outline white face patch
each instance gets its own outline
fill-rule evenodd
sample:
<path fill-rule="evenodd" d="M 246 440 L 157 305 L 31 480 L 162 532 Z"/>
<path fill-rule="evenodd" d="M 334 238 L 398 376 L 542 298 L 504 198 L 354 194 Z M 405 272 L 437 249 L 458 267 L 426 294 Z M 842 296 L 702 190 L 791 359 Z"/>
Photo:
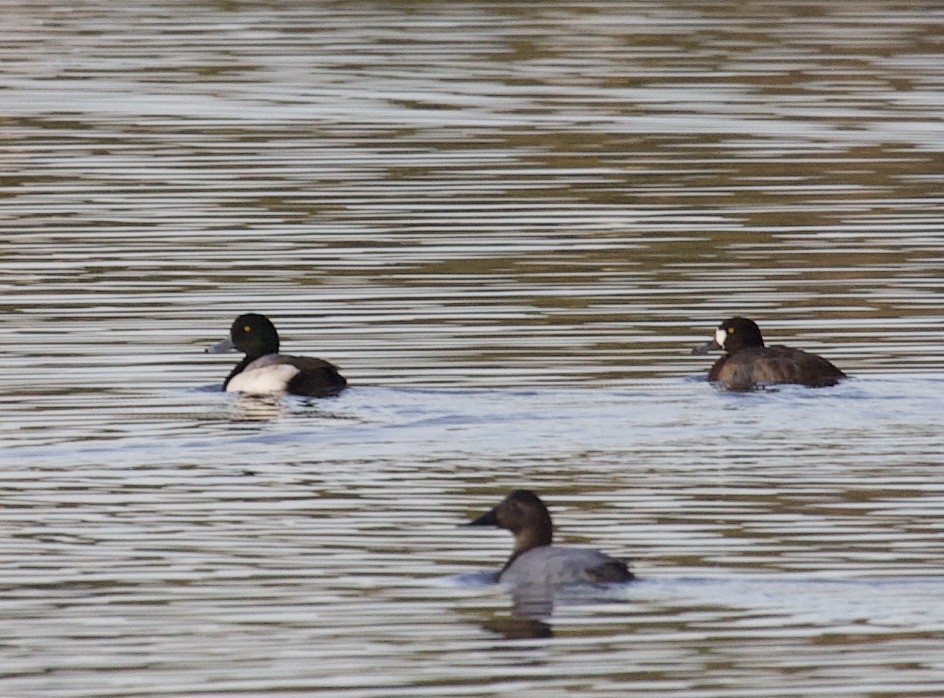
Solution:
<path fill-rule="evenodd" d="M 727 333 L 725 329 L 719 326 L 715 333 L 715 340 L 717 344 L 724 348 L 726 339 L 727 337 Z"/>
<path fill-rule="evenodd" d="M 289 381 L 301 371 L 292 364 L 272 364 L 259 368 L 251 368 L 238 374 L 231 379 L 226 388 L 226 392 L 239 392 L 257 395 L 286 392 Z"/>

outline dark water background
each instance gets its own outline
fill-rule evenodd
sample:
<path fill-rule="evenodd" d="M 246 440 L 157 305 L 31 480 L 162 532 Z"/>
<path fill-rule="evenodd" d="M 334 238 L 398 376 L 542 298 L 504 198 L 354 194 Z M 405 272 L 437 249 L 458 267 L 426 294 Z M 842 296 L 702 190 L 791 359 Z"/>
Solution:
<path fill-rule="evenodd" d="M 0 4 L 0 347 L 6 367 L 0 376 L 0 614 L 0 693 L 11 696 L 126 697 L 230 695 L 457 696 L 938 696 L 944 693 L 944 428 L 944 166 L 943 11 L 933 3 L 887 2 L 85 2 Z M 507 535 L 455 527 L 517 486 L 533 487 L 551 504 L 560 538 L 633 559 L 641 584 L 563 601 L 542 622 L 519 618 L 507 595 L 474 575 L 499 566 L 510 548 Z M 833 389 L 722 395 L 701 380 L 710 362 L 687 352 L 735 312 L 753 316 L 771 338 L 825 354 L 855 378 Z M 234 358 L 202 354 L 247 309 L 267 313 L 280 328 L 286 350 L 336 361 L 354 387 L 336 400 L 253 400 L 217 391 Z"/>

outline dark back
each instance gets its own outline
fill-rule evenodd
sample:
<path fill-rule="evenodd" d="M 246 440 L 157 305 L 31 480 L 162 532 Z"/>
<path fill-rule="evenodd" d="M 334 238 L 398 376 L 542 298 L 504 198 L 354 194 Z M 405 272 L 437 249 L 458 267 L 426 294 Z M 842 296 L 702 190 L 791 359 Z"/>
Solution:
<path fill-rule="evenodd" d="M 315 358 L 290 356 L 291 363 L 300 369 L 300 373 L 291 379 L 288 384 L 289 392 L 296 395 L 319 397 L 325 397 L 338 394 L 347 386 L 347 382 L 334 365 L 326 361 Z"/>
<path fill-rule="evenodd" d="M 708 379 L 720 383 L 729 390 L 749 390 L 760 384 L 799 384 L 811 387 L 825 387 L 834 385 L 847 375 L 823 357 L 800 350 L 778 345 L 765 347 L 746 347 L 732 354 L 721 357 L 710 369 Z"/>

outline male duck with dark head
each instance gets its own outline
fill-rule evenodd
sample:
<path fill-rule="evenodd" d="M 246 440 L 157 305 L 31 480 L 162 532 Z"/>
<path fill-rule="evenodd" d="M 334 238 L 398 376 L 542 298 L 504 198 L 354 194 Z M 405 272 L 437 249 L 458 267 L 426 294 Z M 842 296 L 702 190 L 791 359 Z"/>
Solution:
<path fill-rule="evenodd" d="M 498 581 L 513 587 L 532 586 L 541 588 L 571 584 L 594 584 L 627 582 L 635 579 L 625 563 L 594 549 L 552 545 L 552 521 L 547 508 L 538 496 L 527 490 L 515 490 L 495 507 L 468 524 L 472 526 L 491 526 L 510 530 L 515 539 L 513 552 L 504 566 L 495 576 Z"/>
<path fill-rule="evenodd" d="M 847 375 L 823 357 L 797 349 L 779 345 L 765 346 L 760 330 L 752 320 L 737 316 L 722 322 L 716 330 L 714 338 L 702 346 L 693 349 L 693 354 L 704 354 L 714 350 L 721 350 L 726 353 L 716 361 L 709 371 L 708 380 L 717 383 L 726 390 L 747 391 L 764 385 L 781 384 L 798 384 L 810 387 L 822 387 L 833 386 Z"/>
<path fill-rule="evenodd" d="M 241 351 L 246 355 L 233 369 L 223 383 L 223 389 L 228 392 L 240 392 L 252 394 L 287 393 L 305 396 L 322 397 L 336 395 L 348 384 L 334 365 L 321 359 L 279 354 L 280 341 L 275 327 L 269 319 L 259 313 L 242 314 L 234 320 L 230 330 L 230 337 L 207 349 L 211 353 Z"/>

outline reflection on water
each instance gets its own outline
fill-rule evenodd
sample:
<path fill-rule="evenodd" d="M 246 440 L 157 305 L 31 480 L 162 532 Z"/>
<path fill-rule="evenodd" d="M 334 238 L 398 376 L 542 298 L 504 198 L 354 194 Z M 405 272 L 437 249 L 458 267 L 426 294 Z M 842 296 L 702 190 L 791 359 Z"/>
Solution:
<path fill-rule="evenodd" d="M 944 136 L 938 7 L 880 2 L 434 3 L 119 3 L 5 4 L 0 35 L 3 135 L 0 223 L 3 352 L 0 609 L 10 626 L 0 650 L 0 694 L 22 696 L 271 694 L 384 696 L 500 693 L 789 696 L 942 694 L 941 486 L 944 301 L 941 170 Z M 508 541 L 467 537 L 454 525 L 516 486 L 547 493 L 566 539 L 630 558 L 642 579 L 611 598 L 554 598 L 553 614 L 522 612 L 499 586 L 443 581 L 498 569 Z M 218 390 L 233 362 L 201 352 L 234 317 L 249 310 L 270 314 L 291 350 L 337 362 L 353 388 L 332 400 L 239 398 Z M 821 354 L 854 377 L 835 388 L 724 395 L 702 382 L 709 365 L 687 351 L 735 312 L 756 318 L 767 338 Z"/>

